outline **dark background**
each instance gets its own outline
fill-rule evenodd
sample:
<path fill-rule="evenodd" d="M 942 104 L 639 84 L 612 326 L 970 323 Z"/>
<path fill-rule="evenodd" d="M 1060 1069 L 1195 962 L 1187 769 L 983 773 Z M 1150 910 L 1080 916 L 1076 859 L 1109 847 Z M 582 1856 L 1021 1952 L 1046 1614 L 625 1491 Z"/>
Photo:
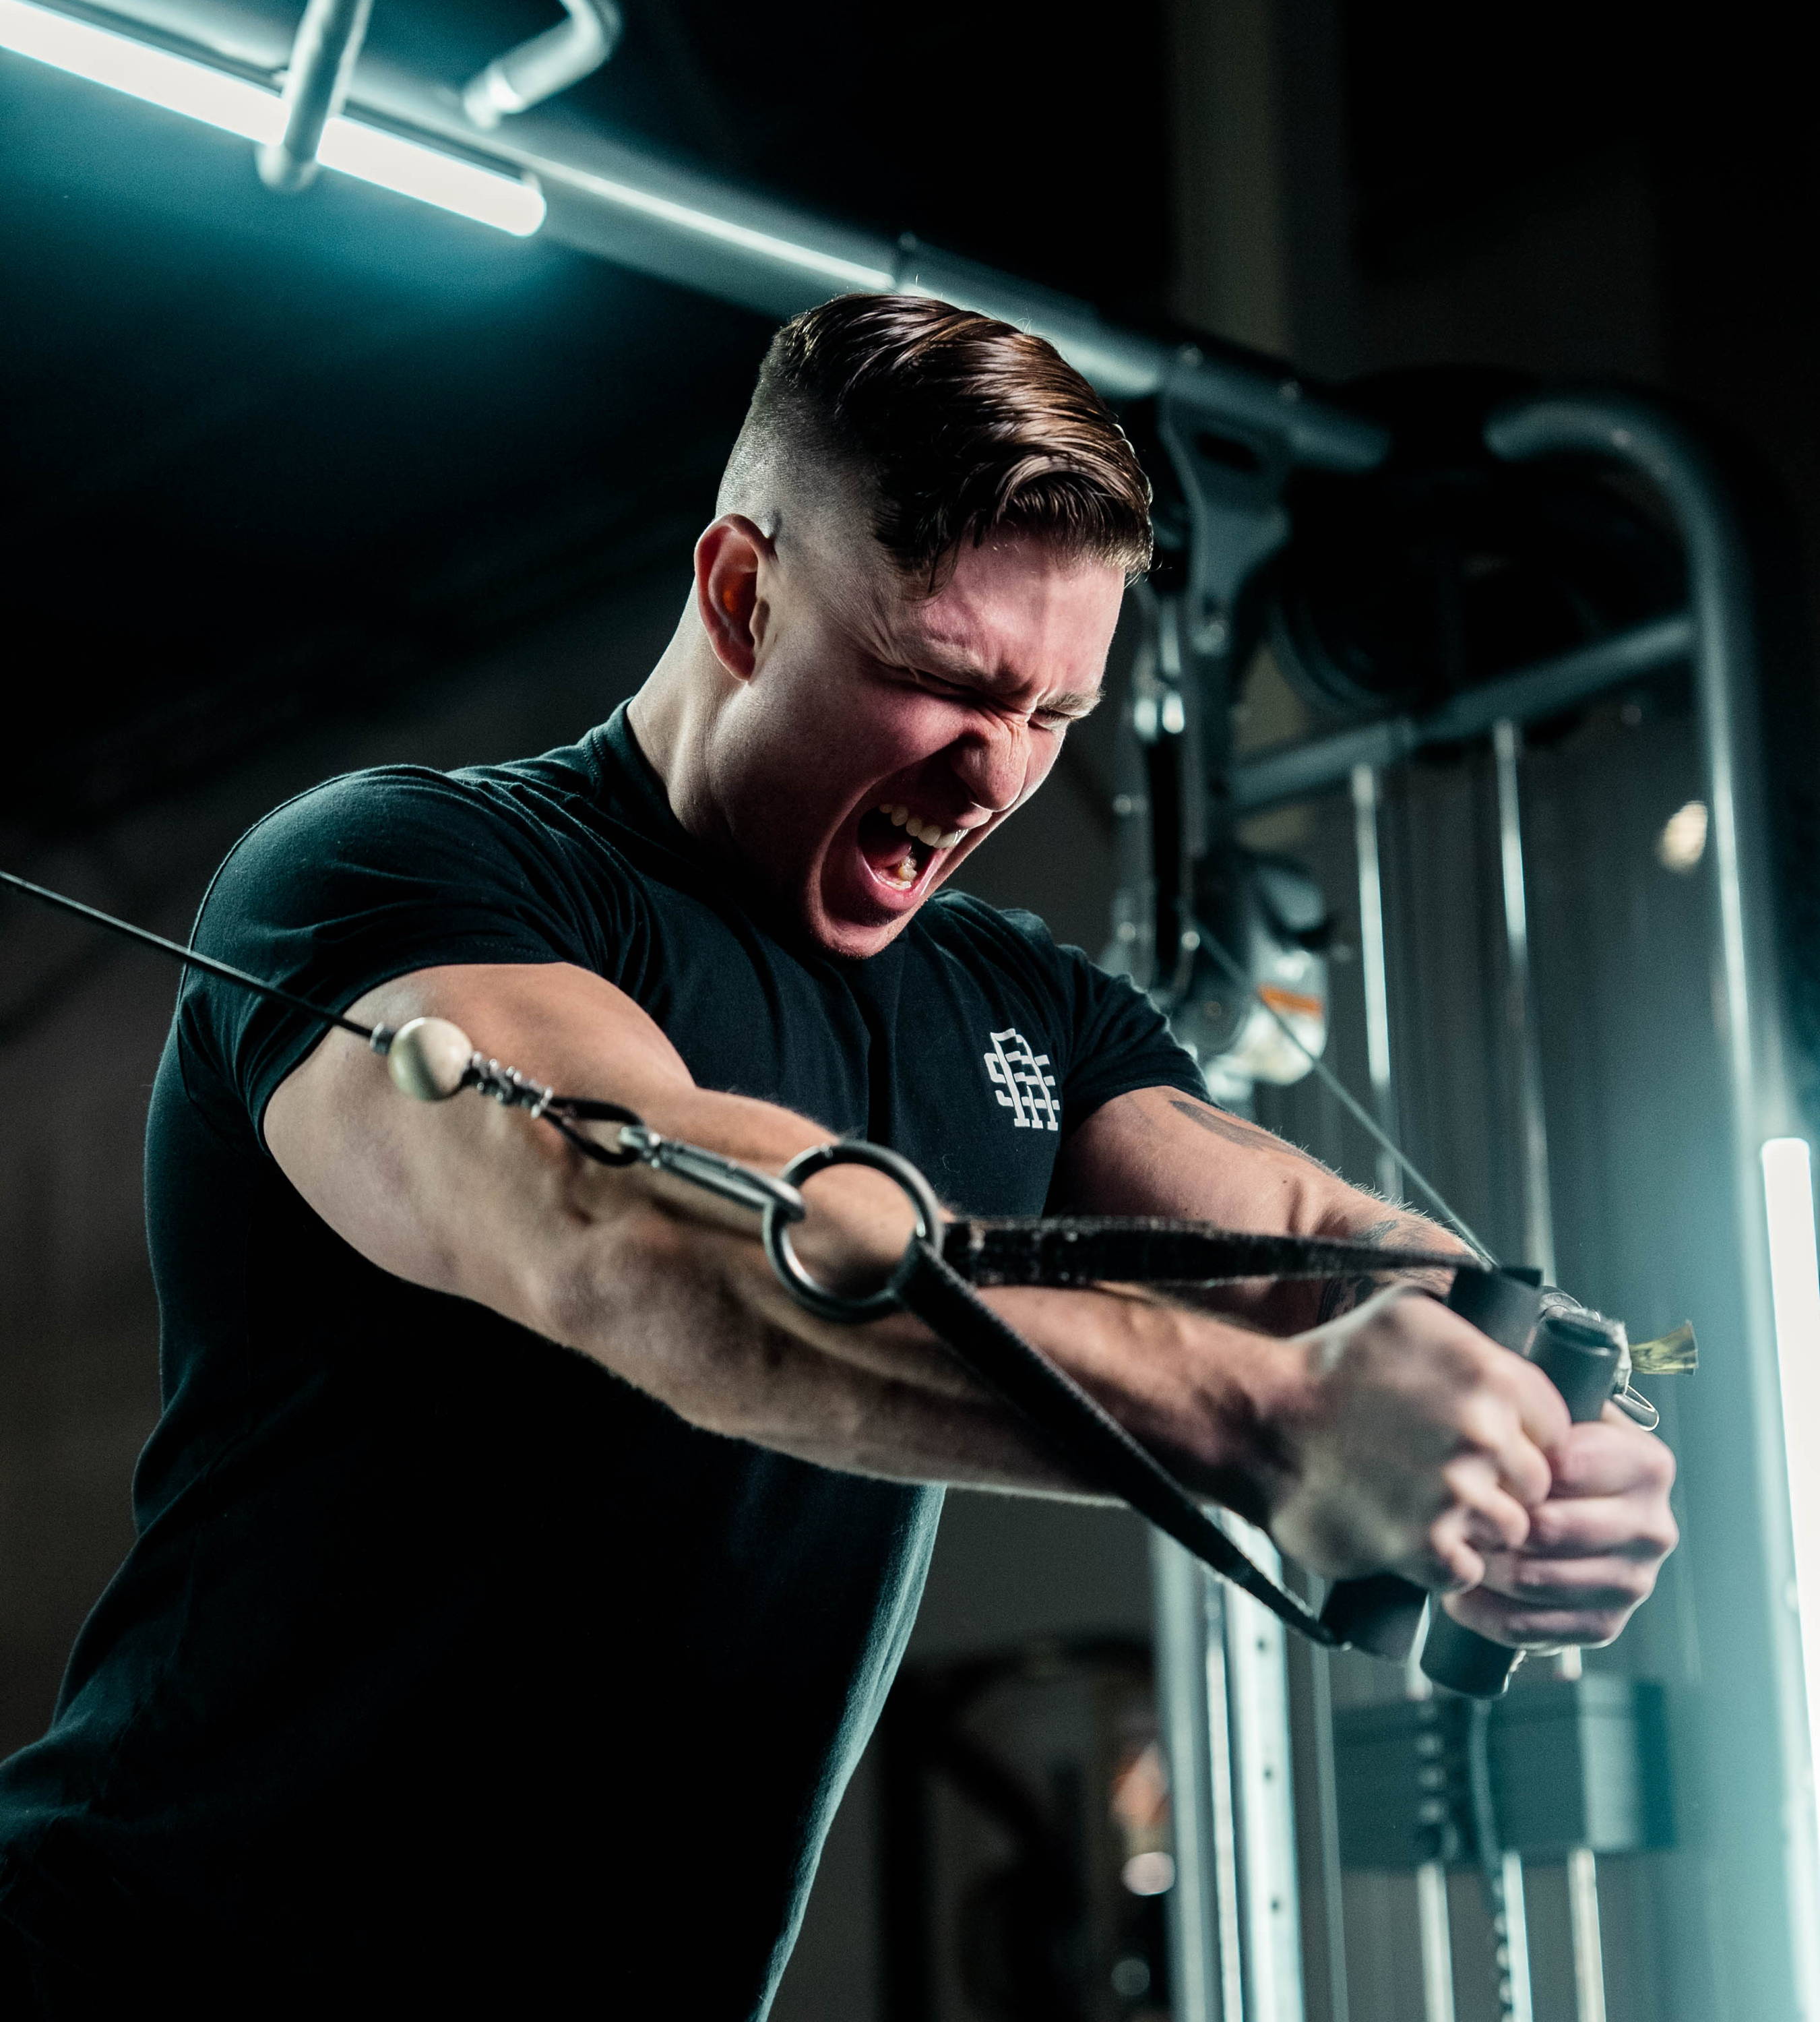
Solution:
<path fill-rule="evenodd" d="M 1 221 L 7 632 L 23 646 L 9 721 L 35 761 L 13 785 L 4 818 L 35 834 L 69 833 L 184 785 L 312 720 L 372 711 L 491 642 L 583 602 L 683 540 L 700 513 L 767 332 L 758 318 L 546 244 L 513 243 L 334 179 L 288 203 L 257 185 L 237 144 L 10 57 L 0 97 L 7 203 Z M 1737 428 L 1815 521 L 1812 262 L 1803 256 L 1815 166 L 1797 63 L 1748 9 L 1704 21 L 1698 42 L 1677 46 L 1658 15 L 1548 3 L 1523 9 L 1301 7 L 1268 78 L 1290 224 L 1286 299 L 1231 335 L 1288 340 L 1305 367 L 1337 377 L 1443 356 L 1549 373 L 1625 374 L 1685 394 Z M 918 236 L 1084 296 L 1113 315 L 1163 329 L 1206 307 L 1181 155 L 1204 143 L 1169 115 L 1190 66 L 1152 0 L 1068 34 L 1008 5 L 739 10 L 656 0 L 630 6 L 622 48 L 572 102 L 612 133 L 868 226 Z M 374 49 L 453 82 L 546 17 L 538 5 L 381 0 Z"/>

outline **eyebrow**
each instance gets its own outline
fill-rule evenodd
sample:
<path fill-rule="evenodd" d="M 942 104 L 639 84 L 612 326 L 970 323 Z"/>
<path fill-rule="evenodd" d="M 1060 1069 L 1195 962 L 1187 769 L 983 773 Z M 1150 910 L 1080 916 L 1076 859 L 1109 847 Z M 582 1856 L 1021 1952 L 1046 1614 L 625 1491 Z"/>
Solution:
<path fill-rule="evenodd" d="M 905 663 L 910 671 L 924 673 L 935 679 L 976 688 L 990 695 L 1008 685 L 1001 677 L 987 670 L 977 662 L 959 660 L 945 662 L 932 653 L 918 655 L 917 661 Z M 1042 712 L 1065 715 L 1073 720 L 1082 719 L 1096 708 L 1103 697 L 1103 689 L 1093 692 L 1065 692 L 1043 701 L 1038 706 Z"/>

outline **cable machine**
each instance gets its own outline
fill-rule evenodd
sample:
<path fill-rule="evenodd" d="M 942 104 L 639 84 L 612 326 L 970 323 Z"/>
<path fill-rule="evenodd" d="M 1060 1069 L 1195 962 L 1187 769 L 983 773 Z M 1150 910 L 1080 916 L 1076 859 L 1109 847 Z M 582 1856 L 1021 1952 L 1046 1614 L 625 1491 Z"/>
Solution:
<path fill-rule="evenodd" d="M 1598 1852 L 1665 1849 L 1649 1881 L 1678 2017 L 1814 2013 L 1813 1853 L 1798 1604 L 1817 1605 L 1782 1428 L 1816 1349 L 1777 1273 L 1791 1213 L 1807 1235 L 1808 1131 L 1796 1097 L 1781 927 L 1800 866 L 1779 859 L 1760 703 L 1762 582 L 1718 460 L 1683 420 L 1634 395 L 1491 390 L 1437 372 L 1368 392 L 1391 447 L 1369 473 L 1316 474 L 1257 447 L 1249 473 L 1285 472 L 1238 538 L 1198 505 L 1201 473 L 1165 420 L 1186 542 L 1231 542 L 1220 611 L 1195 601 L 1215 568 L 1166 571 L 1132 684 L 1120 899 L 1112 954 L 1151 984 L 1220 1093 L 1358 1172 L 1344 1084 L 1291 1094 L 1329 1032 L 1365 1070 L 1381 1188 L 1426 1206 L 1387 1140 L 1410 1145 L 1426 1079 L 1462 1080 L 1398 1038 L 1423 1029 L 1425 989 L 1471 1020 L 1489 1058 L 1451 1132 L 1501 1141 L 1497 1156 L 1461 1162 L 1438 1139 L 1422 1155 L 1514 1257 L 1636 1313 L 1655 1309 L 1672 1279 L 1720 1346 L 1673 1424 L 1689 1544 L 1656 1607 L 1674 1627 L 1630 1637 L 1584 1677 L 1576 1654 L 1492 1710 L 1487 1788 L 1475 1792 L 1458 1705 L 1333 1706 L 1329 1658 L 1311 1656 L 1314 1745 L 1295 1765 L 1318 1849 L 1326 1970 L 1317 1989 L 1298 1973 L 1295 1807 L 1273 1766 L 1289 1754 L 1282 1641 L 1165 1544 L 1155 1550 L 1164 1726 L 1178 1766 L 1178 1857 L 1205 1881 L 1173 1901 L 1177 2022 L 1280 2022 L 1349 2013 L 1341 1864 L 1408 1874 L 1423 2022 L 1453 2022 L 1466 1973 L 1450 1867 L 1485 1871 L 1492 1919 L 1486 1965 L 1501 2017 L 1533 2022 L 1540 2009 L 1526 1916 L 1525 1854 L 1564 1881 L 1573 2003 L 1574 2022 L 1606 2022 Z M 1599 852 L 1596 834 L 1534 843 L 1529 735 L 1548 745 L 1603 699 L 1665 689 L 1680 699 L 1698 787 L 1680 819 L 1704 819 L 1691 944 L 1601 947 L 1591 919 L 1539 939 L 1537 870 L 1556 885 L 1562 849 Z M 1629 1069 L 1611 1106 L 1634 1108 L 1615 1134 L 1669 1172 L 1563 1243 L 1549 1130 L 1557 1060 L 1577 1050 Z M 1326 805 L 1328 880 L 1347 877 L 1358 982 L 1343 1010 L 1329 1002 L 1329 888 L 1244 841 L 1248 817 Z M 1622 960 L 1637 991 L 1680 970 L 1683 1049 L 1705 1053 L 1694 1079 L 1664 1089 L 1654 1061 L 1596 1031 Z M 1260 648 L 1324 721 L 1262 750 L 1234 750 L 1237 681 Z M 1477 780 L 1446 833 L 1419 838 L 1406 780 L 1421 768 Z M 1464 899 L 1424 851 L 1488 859 L 1491 875 Z M 1568 1192 L 1635 1182 L 1637 1169 L 1581 1155 Z M 1559 1816 L 1516 1819 L 1537 1783 L 1558 1785 Z M 1683 1197 L 1680 1230 L 1650 1224 L 1666 1192 Z M 1220 641 L 1191 673 L 1181 640 Z M 1447 984 L 1448 969 L 1483 972 L 1475 990 Z M 1609 865 L 1610 883 L 1636 879 L 1635 859 Z M 1614 1810 L 1609 1776 L 1633 1786 Z"/>

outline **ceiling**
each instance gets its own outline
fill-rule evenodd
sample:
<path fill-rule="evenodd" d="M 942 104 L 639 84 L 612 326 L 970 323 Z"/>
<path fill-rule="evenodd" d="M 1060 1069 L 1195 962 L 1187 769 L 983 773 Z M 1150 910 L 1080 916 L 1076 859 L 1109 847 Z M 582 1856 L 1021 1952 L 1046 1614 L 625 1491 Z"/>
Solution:
<path fill-rule="evenodd" d="M 13 308 L 0 321 L 7 635 L 20 647 L 10 711 L 18 768 L 3 819 L 43 837 L 93 827 L 137 801 L 166 795 L 312 716 L 369 708 L 636 571 L 687 553 L 769 331 L 760 318 L 538 240 L 518 241 L 332 176 L 296 198 L 265 191 L 243 143 L 18 58 L 0 54 L 0 265 Z M 674 0 L 626 0 L 627 32 L 610 66 L 572 93 L 570 108 L 612 134 L 875 228 L 901 231 L 1140 312 L 1158 296 L 1165 227 L 1154 18 L 1142 5 L 1125 16 L 1123 40 L 1087 67 L 1057 38 L 1033 46 L 1023 8 L 939 0 L 901 42 L 893 20 L 813 0 L 779 19 Z M 554 16 L 537 0 L 377 0 L 369 46 L 377 56 L 454 84 Z"/>

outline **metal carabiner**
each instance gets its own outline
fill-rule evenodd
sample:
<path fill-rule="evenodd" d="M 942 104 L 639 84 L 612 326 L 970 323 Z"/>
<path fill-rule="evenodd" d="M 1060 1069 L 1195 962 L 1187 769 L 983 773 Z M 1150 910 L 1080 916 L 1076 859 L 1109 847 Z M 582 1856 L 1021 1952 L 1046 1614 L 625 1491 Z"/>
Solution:
<path fill-rule="evenodd" d="M 622 1124 L 618 1133 L 619 1147 L 640 1161 L 732 1203 L 764 1214 L 768 1230 L 775 1220 L 780 1225 L 804 1221 L 808 1210 L 800 1192 L 785 1177 L 779 1178 L 702 1147 L 681 1141 L 667 1139 L 641 1122 Z"/>

